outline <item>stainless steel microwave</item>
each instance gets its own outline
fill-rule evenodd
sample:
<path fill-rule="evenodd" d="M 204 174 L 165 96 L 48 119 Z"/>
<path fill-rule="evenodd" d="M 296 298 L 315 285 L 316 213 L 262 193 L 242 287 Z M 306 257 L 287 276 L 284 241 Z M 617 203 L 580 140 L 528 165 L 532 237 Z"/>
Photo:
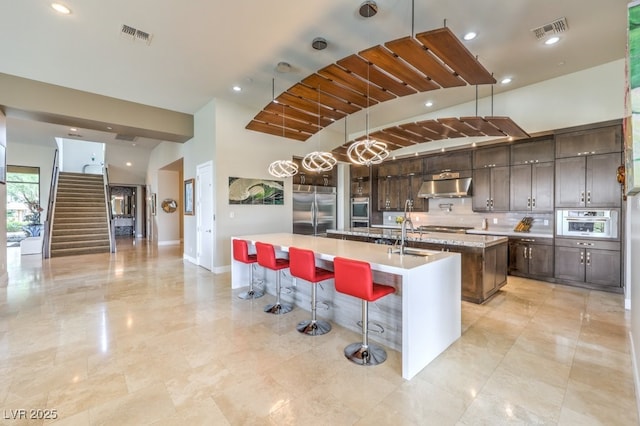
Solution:
<path fill-rule="evenodd" d="M 557 210 L 556 223 L 556 236 L 592 238 L 615 239 L 619 238 L 618 221 L 619 211 L 616 209 L 562 209 Z"/>

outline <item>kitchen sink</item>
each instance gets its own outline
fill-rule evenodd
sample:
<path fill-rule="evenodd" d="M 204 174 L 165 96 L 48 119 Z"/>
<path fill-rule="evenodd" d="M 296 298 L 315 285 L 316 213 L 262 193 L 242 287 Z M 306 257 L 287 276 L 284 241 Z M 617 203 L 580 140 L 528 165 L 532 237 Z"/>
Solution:
<path fill-rule="evenodd" d="M 409 247 L 405 247 L 404 251 L 404 255 L 418 256 L 422 257 L 426 257 L 437 254 L 437 253 L 432 250 L 416 248 Z M 396 248 L 391 250 L 391 253 L 398 254 L 400 254 L 400 248 Z"/>

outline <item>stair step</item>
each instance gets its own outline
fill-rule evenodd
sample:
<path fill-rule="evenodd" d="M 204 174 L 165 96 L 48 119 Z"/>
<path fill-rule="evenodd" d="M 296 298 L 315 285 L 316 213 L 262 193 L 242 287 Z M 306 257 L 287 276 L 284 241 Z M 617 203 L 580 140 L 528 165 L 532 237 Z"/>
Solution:
<path fill-rule="evenodd" d="M 106 213 L 106 208 L 104 204 L 95 206 L 91 205 L 56 205 L 55 209 L 55 213 L 74 213 L 78 215 L 82 214 L 86 212 L 97 212 Z"/>
<path fill-rule="evenodd" d="M 52 241 L 51 246 L 52 250 L 54 249 L 77 248 L 85 248 L 102 247 L 106 246 L 108 249 L 110 245 L 108 237 L 105 239 L 98 239 L 78 241 L 68 241 L 56 242 Z"/>
<path fill-rule="evenodd" d="M 87 248 L 77 249 L 73 248 L 65 249 L 51 249 L 51 257 L 56 257 L 69 256 L 89 254 L 106 253 L 110 251 L 109 247 L 96 247 L 94 248 Z"/>
<path fill-rule="evenodd" d="M 106 227 L 102 226 L 96 226 L 92 227 L 88 224 L 84 224 L 80 227 L 77 225 L 70 225 L 66 228 L 65 225 L 54 227 L 51 234 L 55 237 L 59 235 L 68 235 L 71 233 L 74 235 L 99 234 L 97 233 L 109 235 Z"/>
<path fill-rule="evenodd" d="M 84 234 L 80 234 L 72 232 L 67 235 L 59 234 L 55 235 L 55 245 L 66 243 L 74 243 L 88 241 L 86 242 L 105 241 L 105 239 L 108 243 L 109 237 L 108 233 Z"/>

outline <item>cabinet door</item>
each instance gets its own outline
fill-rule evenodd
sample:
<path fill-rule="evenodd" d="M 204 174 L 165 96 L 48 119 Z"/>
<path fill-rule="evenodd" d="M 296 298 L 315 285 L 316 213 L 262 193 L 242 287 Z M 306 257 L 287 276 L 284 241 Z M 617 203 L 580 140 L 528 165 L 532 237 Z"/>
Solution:
<path fill-rule="evenodd" d="M 555 249 L 555 278 L 564 279 L 583 282 L 585 279 L 585 251 L 581 248 L 556 246 Z"/>
<path fill-rule="evenodd" d="M 554 163 L 550 162 L 546 163 L 537 163 L 531 166 L 531 210 L 535 212 L 553 212 L 554 206 Z"/>
<path fill-rule="evenodd" d="M 556 178 L 555 191 L 555 199 L 556 207 L 583 207 L 585 204 L 585 194 L 586 164 L 585 157 L 570 157 L 556 160 L 555 165 Z"/>
<path fill-rule="evenodd" d="M 622 158 L 620 153 L 614 153 L 610 154 L 596 155 L 587 157 L 586 164 L 586 207 L 620 207 L 622 195 L 620 184 L 616 181 L 616 173 L 617 169 L 622 163 Z"/>
<path fill-rule="evenodd" d="M 484 271 L 482 291 L 483 298 L 485 298 L 495 289 L 496 285 L 496 278 L 497 280 L 496 272 L 497 252 L 494 250 L 486 249 L 484 253 L 483 259 L 484 265 Z"/>
<path fill-rule="evenodd" d="M 496 167 L 491 169 L 491 194 L 490 209 L 493 211 L 508 211 L 509 209 L 510 188 L 509 183 L 509 167 Z"/>
<path fill-rule="evenodd" d="M 509 273 L 513 275 L 526 275 L 529 273 L 528 250 L 528 246 L 525 244 L 517 242 L 509 242 Z"/>
<path fill-rule="evenodd" d="M 510 147 L 507 145 L 503 145 L 487 148 L 481 148 L 474 151 L 474 156 L 473 167 L 477 169 L 478 168 L 491 167 L 508 166 L 510 162 Z"/>
<path fill-rule="evenodd" d="M 620 251 L 587 249 L 585 254 L 586 272 L 585 280 L 589 283 L 617 287 L 621 287 L 621 264 Z"/>
<path fill-rule="evenodd" d="M 410 180 L 410 176 L 401 176 L 395 179 L 398 181 L 399 197 L 399 202 L 401 209 L 404 209 L 405 204 L 406 200 L 411 200 L 413 203 L 413 197 L 411 191 Z"/>
<path fill-rule="evenodd" d="M 478 169 L 473 171 L 473 178 L 472 183 L 473 187 L 472 208 L 475 211 L 488 211 L 491 194 L 491 169 L 486 168 L 484 169 Z"/>
<path fill-rule="evenodd" d="M 453 171 L 453 172 L 472 169 L 472 152 L 469 150 L 429 156 L 424 159 L 424 171 L 425 175 L 432 175 L 447 171 Z"/>
<path fill-rule="evenodd" d="M 554 245 L 530 244 L 528 253 L 529 267 L 528 273 L 532 276 L 541 277 L 553 277 L 554 270 L 553 266 L 554 262 Z"/>
<path fill-rule="evenodd" d="M 389 210 L 402 210 L 404 204 L 404 200 L 400 201 L 400 185 L 401 179 L 397 177 L 393 177 L 388 179 L 389 191 Z"/>
<path fill-rule="evenodd" d="M 532 187 L 532 167 L 527 164 L 522 164 L 524 165 L 511 166 L 510 173 L 510 202 L 512 211 L 530 211 L 532 207 L 532 197 L 531 193 Z"/>
<path fill-rule="evenodd" d="M 413 203 L 413 211 L 419 212 L 423 212 L 428 210 L 428 205 L 424 199 L 417 196 L 419 192 L 420 187 L 422 183 L 422 177 L 417 175 L 413 176 L 409 176 L 409 196 Z"/>
<path fill-rule="evenodd" d="M 389 178 L 385 177 L 378 178 L 378 210 L 381 211 L 387 210 L 390 208 L 389 191 Z"/>
<path fill-rule="evenodd" d="M 531 142 L 519 143 L 511 145 L 511 165 L 529 164 L 533 164 L 541 162 L 548 162 L 553 161 L 555 157 L 554 144 L 554 139 L 545 139 Z"/>
<path fill-rule="evenodd" d="M 621 134 L 621 126 L 618 125 L 600 128 L 592 129 L 555 135 L 556 145 L 556 157 L 558 158 L 575 156 L 580 155 L 590 155 L 603 153 L 618 152 L 622 151 Z"/>

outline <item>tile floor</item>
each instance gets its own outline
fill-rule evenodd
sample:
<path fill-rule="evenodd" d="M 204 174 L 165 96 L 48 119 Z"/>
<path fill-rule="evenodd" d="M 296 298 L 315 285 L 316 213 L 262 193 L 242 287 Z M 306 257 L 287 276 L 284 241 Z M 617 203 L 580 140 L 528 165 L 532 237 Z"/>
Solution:
<path fill-rule="evenodd" d="M 229 274 L 216 275 L 182 260 L 180 247 L 156 247 L 123 239 L 116 255 L 92 255 L 43 261 L 37 256 L 19 256 L 9 248 L 9 285 L 0 289 L 0 424 L 113 425 L 263 425 L 498 425 L 502 424 L 595 425 L 638 425 L 628 337 L 629 313 L 623 310 L 623 296 L 510 277 L 502 292 L 482 306 L 463 302 L 463 336 L 411 381 L 401 379 L 399 354 L 391 350 L 385 364 L 368 368 L 351 364 L 342 355 L 343 347 L 360 336 L 336 325 L 328 335 L 313 337 L 299 335 L 294 325 L 310 315 L 300 309 L 279 318 L 261 312 L 270 295 L 254 301 L 239 300 L 229 286 Z M 12 420 L 26 410 L 26 416 L 57 413 L 57 420 Z"/>

